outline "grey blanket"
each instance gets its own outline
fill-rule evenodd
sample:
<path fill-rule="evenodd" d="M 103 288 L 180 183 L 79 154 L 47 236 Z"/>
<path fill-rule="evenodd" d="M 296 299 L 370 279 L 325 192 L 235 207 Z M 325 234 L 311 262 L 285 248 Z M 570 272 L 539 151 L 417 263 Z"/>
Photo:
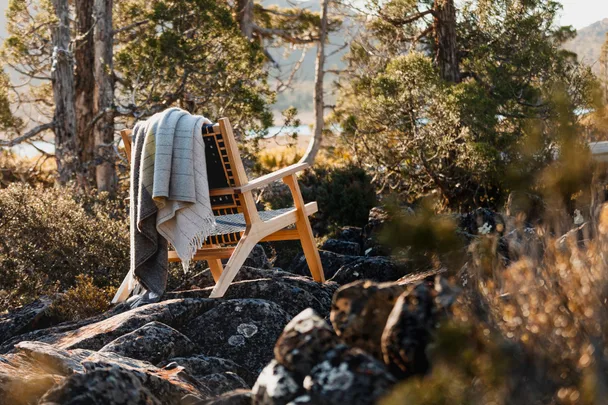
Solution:
<path fill-rule="evenodd" d="M 173 108 L 155 115 L 146 121 L 138 122 L 133 129 L 133 142 L 131 162 L 130 207 L 131 262 L 130 271 L 113 300 L 114 303 L 124 301 L 139 283 L 145 289 L 159 295 L 165 291 L 168 271 L 167 239 L 174 246 L 186 269 L 191 258 L 214 228 L 215 223 L 210 205 L 203 140 L 200 135 L 202 124 L 211 122 L 202 116 L 193 116 L 182 110 Z"/>

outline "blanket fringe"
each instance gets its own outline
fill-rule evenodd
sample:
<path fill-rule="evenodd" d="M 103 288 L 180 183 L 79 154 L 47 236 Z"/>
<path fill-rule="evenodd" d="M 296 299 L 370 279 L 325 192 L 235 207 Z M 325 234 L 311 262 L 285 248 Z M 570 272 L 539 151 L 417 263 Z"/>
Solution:
<path fill-rule="evenodd" d="M 212 236 L 215 230 L 216 224 L 215 218 L 204 218 L 205 225 L 202 230 L 195 234 L 192 238 L 189 243 L 189 250 L 187 258 L 181 258 L 184 271 L 186 274 L 188 271 L 190 262 L 193 258 L 198 250 L 202 248 L 206 240 L 211 236 Z"/>

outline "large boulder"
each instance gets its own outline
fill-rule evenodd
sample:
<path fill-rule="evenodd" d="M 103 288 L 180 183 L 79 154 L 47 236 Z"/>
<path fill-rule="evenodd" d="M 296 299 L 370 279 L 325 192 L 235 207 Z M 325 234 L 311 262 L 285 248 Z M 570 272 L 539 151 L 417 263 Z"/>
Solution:
<path fill-rule="evenodd" d="M 129 372 L 137 378 L 141 383 L 145 387 L 151 392 L 164 404 L 173 404 L 180 403 L 181 399 L 187 396 L 194 398 L 206 399 L 213 396 L 212 391 L 207 387 L 187 373 L 182 367 L 176 366 L 166 367 L 161 369 L 147 362 L 126 357 L 110 352 L 93 352 L 81 362 L 87 374 L 97 370 L 116 367 Z"/>
<path fill-rule="evenodd" d="M 299 379 L 303 379 L 317 363 L 319 363 L 325 353 L 336 345 L 340 344 L 340 340 L 329 326 L 325 320 L 318 315 L 311 309 L 307 309 L 291 320 L 284 329 L 276 343 L 274 350 L 275 358 L 277 362 L 296 375 Z"/>
<path fill-rule="evenodd" d="M 395 261 L 387 257 L 375 256 L 377 257 L 361 257 L 354 261 L 346 264 L 341 267 L 330 280 L 342 285 L 350 283 L 354 281 L 366 279 L 381 282 L 395 281 L 411 272 L 412 271 L 407 261 Z"/>
<path fill-rule="evenodd" d="M 324 272 L 325 278 L 328 279 L 332 278 L 337 271 L 343 266 L 349 263 L 356 261 L 360 257 L 356 256 L 351 256 L 320 250 L 319 253 Z M 305 257 L 302 252 L 295 257 L 287 270 L 291 273 L 306 276 L 310 276 L 310 271 Z"/>
<path fill-rule="evenodd" d="M 352 256 L 361 256 L 361 245 L 356 242 L 347 241 L 335 239 L 328 239 L 321 245 L 320 250 L 327 251 L 343 255 Z"/>
<path fill-rule="evenodd" d="M 266 405 L 286 405 L 305 392 L 302 386 L 302 381 L 297 376 L 273 359 L 263 370 L 260 374 L 252 390 L 253 404 Z"/>
<path fill-rule="evenodd" d="M 56 387 L 47 392 L 40 401 L 40 405 L 162 405 L 162 402 L 149 391 L 134 374 L 118 367 L 108 367 L 110 368 L 98 369 L 86 374 L 74 374 Z"/>
<path fill-rule="evenodd" d="M 311 307 L 324 316 L 328 316 L 331 305 L 332 295 L 339 286 L 335 283 L 331 282 L 320 283 L 316 282 L 309 277 L 295 275 L 284 271 L 259 269 L 248 267 L 242 267 L 224 296 L 225 299 L 254 298 L 263 299 L 275 302 L 289 313 L 295 315 L 307 307 Z M 208 297 L 214 284 L 211 274 L 207 270 L 193 277 L 190 288 L 164 294 L 166 299 L 187 298 L 201 298 Z M 182 285 L 180 289 L 188 286 Z"/>
<path fill-rule="evenodd" d="M 32 332 L 25 335 L 12 338 L 0 347 L 0 353 L 13 351 L 15 343 L 25 340 L 39 341 L 52 344 L 58 348 L 67 349 L 81 348 L 83 349 L 98 350 L 107 344 L 121 336 L 154 321 L 160 322 L 178 329 L 182 325 L 219 304 L 219 300 L 207 299 L 175 299 L 147 305 L 111 316 L 92 323 L 76 324 Z"/>
<path fill-rule="evenodd" d="M 250 387 L 237 373 L 228 372 L 211 374 L 197 378 L 198 381 L 210 391 L 212 397 L 216 397 L 231 391 L 242 389 L 250 389 Z"/>
<path fill-rule="evenodd" d="M 338 404 L 367 405 L 373 405 L 395 385 L 396 379 L 391 375 L 383 364 L 372 356 L 357 348 L 350 348 L 345 345 L 339 345 L 326 353 L 323 361 L 314 367 L 304 381 L 304 387 L 311 399 L 310 403 L 322 405 Z"/>
<path fill-rule="evenodd" d="M 194 405 L 252 405 L 252 394 L 250 390 L 241 389 L 237 389 L 226 393 L 219 396 L 210 400 L 207 400 L 203 402 L 191 404 Z"/>
<path fill-rule="evenodd" d="M 5 341 L 14 336 L 49 326 L 48 323 L 48 311 L 53 301 L 50 297 L 43 296 L 29 304 L 14 310 L 0 315 L 0 343 Z"/>
<path fill-rule="evenodd" d="M 61 376 L 55 374 L 55 370 L 36 363 L 32 363 L 26 356 L 20 354 L 16 355 L 12 354 L 5 356 L 0 356 L 0 403 L 9 405 L 27 405 L 37 403 L 37 400 L 49 389 L 61 381 Z"/>
<path fill-rule="evenodd" d="M 283 279 L 271 278 L 266 279 L 248 280 L 233 282 L 228 288 L 223 297 L 225 299 L 235 299 L 250 298 L 261 299 L 273 302 L 277 304 L 289 314 L 293 317 L 306 308 L 311 307 L 320 312 L 327 310 L 315 296 L 305 289 L 299 287 Z M 208 287 L 204 289 L 184 291 L 168 294 L 166 295 L 181 298 L 192 297 L 208 297 L 214 287 Z"/>
<path fill-rule="evenodd" d="M 418 374 L 423 374 L 427 372 L 430 364 L 426 353 L 426 349 L 431 339 L 431 332 L 433 327 L 436 310 L 435 304 L 436 292 L 425 283 L 418 283 L 409 287 L 398 299 L 388 319 L 382 335 L 381 346 L 384 361 L 392 373 L 397 376 L 403 378 Z"/>
<path fill-rule="evenodd" d="M 114 340 L 103 347 L 99 352 L 113 352 L 124 356 L 146 361 L 153 364 L 157 364 L 172 357 L 186 356 L 196 351 L 197 349 L 196 345 L 180 332 L 162 323 L 154 321 L 147 324 L 137 329 Z"/>
<path fill-rule="evenodd" d="M 244 266 L 246 266 L 261 269 L 272 269 L 272 266 L 267 256 L 263 247 L 259 244 L 254 246 L 254 247 L 246 260 L 245 259 Z"/>
<path fill-rule="evenodd" d="M 252 373 L 247 369 L 231 360 L 217 357 L 213 357 L 200 355 L 189 357 L 183 357 L 173 358 L 167 361 L 163 366 L 169 367 L 169 364 L 174 363 L 184 368 L 189 374 L 198 379 L 211 375 L 221 373 L 233 373 L 239 375 L 250 387 L 254 384 L 256 379 L 256 375 Z"/>
<path fill-rule="evenodd" d="M 200 347 L 204 354 L 224 358 L 228 358 L 257 374 L 273 358 L 273 346 L 286 324 L 291 320 L 291 316 L 278 305 L 272 302 L 258 299 L 239 299 L 225 301 L 190 322 L 182 331 L 187 336 Z"/>
<path fill-rule="evenodd" d="M 351 226 L 341 227 L 336 237 L 339 240 L 357 243 L 357 244 L 361 245 L 363 241 L 362 236 L 362 228 Z"/>
<path fill-rule="evenodd" d="M 384 328 L 397 299 L 406 287 L 390 283 L 380 284 L 367 280 L 353 282 L 338 289 L 334 296 L 330 318 L 337 335 L 348 345 L 360 348 L 382 360 L 381 340 Z"/>

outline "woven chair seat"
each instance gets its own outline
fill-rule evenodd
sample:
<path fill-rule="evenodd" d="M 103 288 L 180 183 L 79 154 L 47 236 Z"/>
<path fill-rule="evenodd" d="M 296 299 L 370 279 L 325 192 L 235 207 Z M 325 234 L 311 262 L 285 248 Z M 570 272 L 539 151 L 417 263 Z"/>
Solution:
<path fill-rule="evenodd" d="M 242 213 L 227 215 L 215 216 L 216 224 L 216 228 L 213 236 L 230 234 L 243 232 L 246 228 L 246 222 Z M 286 213 L 295 209 L 294 207 L 265 211 L 259 211 L 258 213 L 262 221 L 267 221 Z"/>

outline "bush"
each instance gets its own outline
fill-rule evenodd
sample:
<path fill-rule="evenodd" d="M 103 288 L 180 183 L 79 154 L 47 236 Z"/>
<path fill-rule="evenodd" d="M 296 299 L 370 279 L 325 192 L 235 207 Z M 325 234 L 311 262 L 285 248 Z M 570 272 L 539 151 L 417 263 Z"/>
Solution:
<path fill-rule="evenodd" d="M 330 231 L 334 228 L 347 225 L 356 226 L 364 226 L 367 222 L 370 209 L 376 205 L 377 201 L 375 189 L 372 185 L 370 176 L 362 168 L 352 165 L 348 165 L 344 167 L 331 168 L 326 166 L 316 167 L 305 172 L 300 181 L 304 198 L 308 201 L 317 201 L 319 205 L 319 212 L 315 217 Z"/>
<path fill-rule="evenodd" d="M 75 285 L 70 288 L 55 301 L 51 305 L 49 315 L 59 322 L 70 321 L 79 321 L 102 313 L 109 309 L 112 296 L 116 293 L 116 289 L 112 287 L 101 288 L 96 286 L 93 278 L 87 275 L 77 275 L 75 281 Z"/>
<path fill-rule="evenodd" d="M 355 226 L 362 226 L 367 223 L 369 211 L 377 202 L 375 190 L 371 183 L 371 179 L 364 170 L 353 165 L 342 167 L 316 166 L 304 172 L 299 181 L 303 196 L 305 201 L 318 201 L 319 211 L 311 220 L 314 230 L 320 234 L 325 234 L 340 226 L 350 225 Z M 276 209 L 294 205 L 292 197 L 286 185 L 276 183 L 269 186 L 262 191 L 261 200 L 269 209 Z"/>
<path fill-rule="evenodd" d="M 0 191 L 0 308 L 7 309 L 27 303 L 40 295 L 63 291 L 76 285 L 78 275 L 88 275 L 96 287 L 103 288 L 117 286 L 129 267 L 129 238 L 128 213 L 121 200 L 112 200 L 106 195 L 72 195 L 72 190 L 65 188 L 44 188 L 15 183 Z"/>

